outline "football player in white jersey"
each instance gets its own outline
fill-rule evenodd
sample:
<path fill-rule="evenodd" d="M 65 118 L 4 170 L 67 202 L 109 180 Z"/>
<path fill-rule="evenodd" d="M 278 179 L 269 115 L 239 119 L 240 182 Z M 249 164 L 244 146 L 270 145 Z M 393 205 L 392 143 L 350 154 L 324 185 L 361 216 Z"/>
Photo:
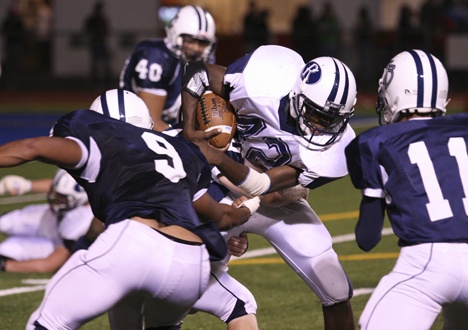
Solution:
<path fill-rule="evenodd" d="M 401 249 L 398 259 L 392 271 L 382 278 L 366 305 L 359 321 L 359 328 L 385 330 L 402 329 L 423 330 L 430 329 L 443 308 L 444 310 L 444 329 L 466 329 L 468 325 L 468 205 L 466 201 L 468 189 L 467 165 L 468 157 L 468 113 L 445 116 L 449 90 L 448 74 L 439 59 L 422 50 L 408 50 L 397 54 L 387 65 L 379 82 L 377 111 L 388 125 L 376 127 L 362 133 L 345 148 L 350 176 L 355 187 L 363 193 L 359 218 L 356 228 L 356 240 L 361 249 L 368 251 L 375 247 L 380 240 L 386 212 Z"/>
<path fill-rule="evenodd" d="M 142 41 L 136 46 L 124 65 L 120 77 L 120 88 L 132 91 L 141 97 L 149 108 L 151 116 L 154 121 L 154 129 L 160 131 L 165 129 L 176 121 L 180 104 L 181 82 L 182 68 L 185 62 L 191 60 L 202 60 L 207 62 L 214 63 L 214 54 L 216 42 L 215 32 L 216 28 L 214 20 L 210 13 L 199 6 L 189 5 L 182 7 L 166 28 L 166 36 L 163 40 L 155 38 Z"/>
<path fill-rule="evenodd" d="M 20 209 L 8 212 L 0 217 L 0 232 L 9 236 L 0 243 L 0 271 L 13 272 L 54 272 L 63 265 L 75 250 L 79 239 L 86 235 L 94 217 L 85 192 L 65 170 L 58 170 L 48 189 L 48 203 L 30 205 Z M 13 195 L 21 194 L 28 191 L 43 192 L 42 183 L 49 182 L 49 179 L 43 180 L 31 181 L 19 176 L 10 175 L 0 179 L 0 186 L 5 187 L 4 192 Z"/>
<path fill-rule="evenodd" d="M 353 129 L 348 125 L 349 118 L 353 115 L 356 98 L 356 84 L 353 74 L 347 66 L 337 59 L 330 57 L 316 58 L 305 64 L 300 55 L 285 47 L 271 45 L 260 47 L 230 64 L 227 68 L 192 60 L 184 68 L 182 103 L 185 136 L 198 144 L 211 164 L 215 165 L 228 179 L 251 195 L 260 195 L 295 186 L 300 183 L 304 187 L 313 189 L 347 174 L 344 149 L 355 136 Z M 262 205 L 248 223 L 230 232 L 243 231 L 258 234 L 267 239 L 284 259 L 316 294 L 322 301 L 325 329 L 354 329 L 354 319 L 350 302 L 352 295 L 352 285 L 333 248 L 329 232 L 304 198 L 298 198 L 289 204 L 278 207 L 270 207 L 276 204 Z M 236 113 L 241 152 L 247 166 L 243 166 L 227 157 L 222 151 L 210 147 L 206 140 L 219 132 L 201 132 L 195 130 L 195 113 L 198 101 L 207 89 L 230 101 Z"/>

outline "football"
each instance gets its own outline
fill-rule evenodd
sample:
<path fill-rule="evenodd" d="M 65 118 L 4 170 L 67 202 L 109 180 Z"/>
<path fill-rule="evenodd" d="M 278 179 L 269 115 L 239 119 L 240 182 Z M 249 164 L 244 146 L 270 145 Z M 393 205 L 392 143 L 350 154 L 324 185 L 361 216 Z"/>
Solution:
<path fill-rule="evenodd" d="M 236 118 L 231 105 L 224 99 L 209 91 L 204 94 L 199 102 L 197 109 L 196 122 L 196 129 L 198 130 L 209 131 L 214 129 L 221 128 L 222 132 L 218 135 L 210 139 L 209 142 L 212 146 L 219 148 L 224 148 L 230 143 L 235 133 L 236 127 Z"/>

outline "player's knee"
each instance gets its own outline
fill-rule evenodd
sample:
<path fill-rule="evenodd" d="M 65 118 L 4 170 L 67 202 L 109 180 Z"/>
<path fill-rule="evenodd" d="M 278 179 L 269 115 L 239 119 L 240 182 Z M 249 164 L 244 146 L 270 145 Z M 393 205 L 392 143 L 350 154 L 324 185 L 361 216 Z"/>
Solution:
<path fill-rule="evenodd" d="M 233 310 L 225 322 L 225 323 L 229 323 L 234 320 L 240 317 L 250 314 L 255 314 L 256 312 L 257 306 L 255 300 L 250 301 L 246 302 L 239 299 L 238 298 L 235 306 Z"/>
<path fill-rule="evenodd" d="M 322 254 L 314 258 L 312 264 L 312 269 L 316 276 L 318 289 L 318 294 L 323 306 L 330 306 L 350 299 L 353 293 L 352 284 L 338 259 L 337 255 L 333 249 L 330 249 Z"/>
<path fill-rule="evenodd" d="M 34 324 L 35 328 L 33 329 L 38 330 L 48 330 L 47 328 L 43 326 L 37 321 L 35 321 Z"/>

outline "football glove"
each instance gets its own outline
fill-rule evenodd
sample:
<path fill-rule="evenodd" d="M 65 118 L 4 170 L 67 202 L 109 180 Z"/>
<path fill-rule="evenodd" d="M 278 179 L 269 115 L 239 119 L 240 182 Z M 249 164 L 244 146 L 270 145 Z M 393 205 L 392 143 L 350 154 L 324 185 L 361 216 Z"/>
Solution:
<path fill-rule="evenodd" d="M 30 180 L 28 180 L 23 177 L 15 175 L 7 175 L 0 180 L 0 195 L 3 195 L 7 194 L 12 196 L 17 195 L 22 195 L 26 193 L 31 191 L 32 184 Z"/>

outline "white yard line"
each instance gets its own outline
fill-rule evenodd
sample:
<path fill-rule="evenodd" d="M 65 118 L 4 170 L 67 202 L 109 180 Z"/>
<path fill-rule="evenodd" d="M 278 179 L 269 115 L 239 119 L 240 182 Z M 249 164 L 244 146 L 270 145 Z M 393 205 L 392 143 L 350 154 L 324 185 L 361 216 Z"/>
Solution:
<path fill-rule="evenodd" d="M 0 290 L 0 296 L 6 296 L 18 294 L 23 293 L 31 292 L 40 291 L 44 290 L 46 285 L 37 285 L 35 286 L 19 287 L 2 290 Z"/>
<path fill-rule="evenodd" d="M 20 196 L 4 197 L 0 198 L 0 205 L 9 205 L 13 204 L 31 202 L 42 201 L 46 202 L 46 194 L 29 194 L 27 195 Z"/>

